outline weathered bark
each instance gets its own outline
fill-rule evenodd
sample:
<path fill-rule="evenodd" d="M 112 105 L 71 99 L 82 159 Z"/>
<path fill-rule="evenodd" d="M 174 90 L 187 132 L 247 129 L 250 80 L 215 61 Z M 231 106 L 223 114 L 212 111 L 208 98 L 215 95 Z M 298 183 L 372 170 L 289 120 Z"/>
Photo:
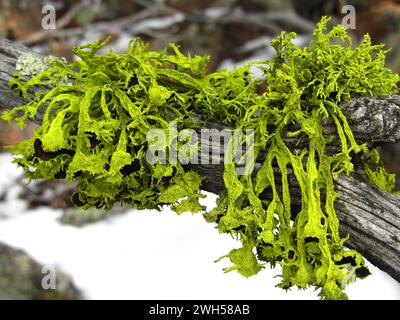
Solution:
<path fill-rule="evenodd" d="M 0 39 L 0 106 L 6 108 L 11 108 L 22 103 L 26 102 L 26 100 L 16 95 L 13 91 L 8 89 L 8 83 L 12 77 L 15 72 L 15 67 L 16 61 L 20 55 L 28 53 L 36 54 L 28 48 L 20 44 L 10 41 L 6 39 Z"/>
<path fill-rule="evenodd" d="M 356 249 L 365 255 L 369 260 L 400 282 L 400 198 L 367 183 L 362 176 L 354 175 L 352 176 L 342 176 L 336 183 L 336 189 L 341 195 L 336 202 L 335 206 L 341 223 L 341 233 L 350 235 L 348 246 Z M 372 145 L 400 140 L 400 96 L 395 95 L 390 97 L 358 97 L 342 105 L 342 109 L 348 120 L 356 139 L 360 143 L 365 143 Z M 14 72 L 15 62 L 20 54 L 29 52 L 29 49 L 17 44 L 0 39 L 0 106 L 11 108 L 20 104 L 22 100 L 7 88 L 7 83 Z M 204 190 L 218 193 L 224 189 L 223 177 L 223 165 L 213 165 L 191 164 L 189 167 L 207 177 L 203 185 Z M 295 179 L 290 177 L 291 193 L 294 205 L 300 203 L 301 195 Z M 327 135 L 334 135 L 336 131 L 334 124 L 328 121 L 324 125 L 324 130 Z M 210 145 L 210 149 L 218 150 L 223 158 L 223 150 L 219 140 Z M 218 124 L 213 124 L 207 123 L 206 127 L 223 128 Z M 202 147 L 211 143 L 202 140 Z M 288 140 L 288 145 L 292 142 Z"/>

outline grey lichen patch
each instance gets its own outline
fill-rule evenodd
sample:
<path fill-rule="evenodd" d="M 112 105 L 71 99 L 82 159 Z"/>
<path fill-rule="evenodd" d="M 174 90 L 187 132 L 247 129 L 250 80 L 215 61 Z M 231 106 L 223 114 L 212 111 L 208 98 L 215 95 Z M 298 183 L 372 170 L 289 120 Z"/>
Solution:
<path fill-rule="evenodd" d="M 16 64 L 16 70 L 19 74 L 23 76 L 32 77 L 44 71 L 45 71 L 51 67 L 51 62 L 56 61 L 63 63 L 68 63 L 64 57 L 59 58 L 51 55 L 43 57 L 29 53 L 22 55 L 18 57 Z"/>

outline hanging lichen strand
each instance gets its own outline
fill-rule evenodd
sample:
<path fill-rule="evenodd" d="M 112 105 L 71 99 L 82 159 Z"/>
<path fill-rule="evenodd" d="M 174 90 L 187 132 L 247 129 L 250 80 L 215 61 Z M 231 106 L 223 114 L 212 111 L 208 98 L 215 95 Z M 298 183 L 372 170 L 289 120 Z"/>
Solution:
<path fill-rule="evenodd" d="M 345 299 L 343 288 L 356 277 L 364 277 L 369 273 L 359 253 L 343 248 L 345 239 L 340 238 L 338 231 L 339 222 L 334 207 L 334 200 L 340 195 L 334 191 L 334 181 L 341 173 L 348 174 L 353 170 L 352 156 L 365 160 L 366 174 L 374 184 L 390 191 L 395 181 L 383 168 L 377 152 L 357 143 L 339 105 L 355 95 L 389 95 L 395 92 L 399 77 L 384 66 L 385 52 L 381 46 L 371 45 L 368 35 L 355 49 L 342 25 L 326 31 L 327 18 L 323 18 L 314 32 L 314 38 L 306 48 L 299 48 L 293 43 L 294 33 L 283 33 L 271 43 L 277 54 L 275 58 L 240 67 L 230 72 L 223 70 L 210 74 L 205 73 L 208 57 L 183 56 L 174 45 L 162 53 L 150 52 L 138 41 L 132 41 L 126 54 L 108 53 L 101 55 L 96 52 L 105 44 L 97 41 L 73 51 L 82 59 L 70 64 L 55 59 L 49 68 L 26 81 L 19 75 L 9 84 L 24 96 L 35 91 L 35 100 L 2 115 L 5 120 L 16 119 L 22 127 L 25 121 L 44 111 L 42 126 L 35 132 L 32 138 L 14 147 L 13 151 L 19 156 L 15 161 L 25 169 L 28 177 L 50 179 L 65 178 L 78 182 L 77 192 L 73 196 L 74 204 L 85 207 L 111 208 L 115 202 L 124 202 L 139 208 L 159 208 L 164 204 L 172 204 L 176 213 L 204 211 L 198 201 L 202 178 L 194 171 L 186 171 L 179 163 L 152 164 L 147 161 L 146 152 L 149 147 L 146 135 L 151 128 L 168 129 L 168 121 L 176 120 L 177 130 L 199 126 L 190 116 L 194 111 L 204 119 L 220 122 L 239 129 L 253 129 L 255 159 L 261 150 L 266 155 L 258 172 L 237 177 L 235 164 L 226 163 L 224 173 L 225 190 L 217 201 L 217 207 L 204 215 L 207 221 L 216 222 L 219 232 L 228 233 L 242 241 L 242 247 L 227 254 L 234 265 L 225 271 L 236 270 L 248 278 L 260 271 L 265 263 L 283 265 L 281 288 L 316 286 L 322 289 L 319 296 L 330 299 Z M 330 117 L 336 125 L 340 148 L 337 152 L 329 152 L 333 137 L 324 137 L 322 122 Z M 262 95 L 258 95 L 256 89 L 259 83 L 250 74 L 250 66 L 257 66 L 264 71 L 268 90 Z M 293 191 L 289 186 L 289 174 L 301 190 L 301 206 L 297 209 L 291 205 Z M 239 147 L 232 138 L 228 146 L 227 154 Z M 286 145 L 287 137 L 298 142 L 296 147 Z M 164 143 L 167 154 L 172 142 L 167 139 Z M 52 88 L 47 92 L 39 91 L 42 85 Z"/>
<path fill-rule="evenodd" d="M 362 257 L 355 250 L 345 250 L 343 246 L 345 239 L 340 238 L 338 230 L 339 223 L 334 207 L 335 198 L 339 195 L 335 192 L 333 181 L 342 173 L 348 174 L 353 171 L 352 155 L 369 152 L 367 146 L 357 144 L 339 104 L 357 94 L 372 95 L 389 95 L 396 91 L 399 76 L 384 67 L 384 53 L 381 46 L 372 46 L 369 37 L 365 36 L 361 44 L 353 50 L 351 40 L 342 26 L 336 26 L 331 31 L 324 33 L 328 19 L 324 18 L 318 25 L 314 33 L 314 38 L 307 48 L 298 48 L 292 41 L 296 34 L 283 34 L 271 42 L 278 56 L 265 62 L 269 67 L 263 68 L 267 81 L 267 91 L 258 104 L 249 104 L 238 113 L 234 126 L 255 130 L 256 152 L 266 149 L 266 158 L 254 179 L 250 175 L 237 178 L 233 164 L 226 165 L 224 175 L 226 195 L 220 198 L 216 209 L 205 215 L 208 221 L 217 221 L 220 232 L 227 232 L 238 236 L 242 242 L 242 248 L 233 250 L 227 255 L 234 265 L 226 271 L 236 270 L 245 276 L 256 274 L 262 267 L 260 261 L 281 265 L 283 269 L 280 287 L 287 288 L 294 286 L 305 288 L 310 285 L 321 287 L 320 297 L 331 299 L 346 299 L 343 288 L 355 277 L 363 277 L 369 274 Z M 387 174 L 380 162 L 376 151 L 371 151 L 374 158 L 375 171 L 367 165 L 367 173 L 371 181 L 390 191 L 394 185 L 393 175 Z M 331 137 L 324 137 L 322 123 L 325 118 L 331 118 L 335 124 L 340 141 L 341 149 L 338 153 L 328 155 L 327 148 L 331 142 Z M 294 210 L 291 205 L 291 191 L 288 181 L 289 172 L 293 173 L 301 192 L 301 207 Z M 306 142 L 307 147 L 290 150 L 282 137 L 296 137 L 298 142 Z M 265 194 L 272 194 L 269 200 L 265 200 Z"/>

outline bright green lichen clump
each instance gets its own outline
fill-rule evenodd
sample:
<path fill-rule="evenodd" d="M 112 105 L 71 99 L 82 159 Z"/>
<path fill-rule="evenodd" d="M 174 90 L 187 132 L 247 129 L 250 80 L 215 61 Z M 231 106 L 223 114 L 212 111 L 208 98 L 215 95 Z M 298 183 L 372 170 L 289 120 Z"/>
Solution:
<path fill-rule="evenodd" d="M 175 206 L 178 211 L 180 206 L 187 206 L 195 212 L 203 209 L 198 202 L 201 177 L 192 171 L 185 172 L 179 163 L 152 165 L 146 162 L 147 139 L 146 132 L 153 127 L 168 128 L 168 121 L 176 121 L 178 130 L 196 125 L 188 116 L 197 79 L 204 77 L 204 67 L 208 61 L 207 57 L 185 57 L 172 45 L 173 55 L 146 51 L 146 46 L 136 41 L 131 43 L 127 54 L 118 55 L 112 52 L 102 56 L 96 53 L 104 44 L 97 41 L 73 51 L 82 59 L 69 65 L 59 61 L 51 61 L 52 67 L 26 81 L 19 77 L 9 84 L 25 97 L 33 86 L 44 85 L 52 87 L 47 93 L 37 92 L 35 100 L 4 115 L 5 119 L 17 118 L 19 124 L 23 127 L 25 119 L 34 117 L 39 110 L 45 109 L 42 124 L 31 139 L 23 142 L 14 148 L 14 152 L 24 156 L 16 161 L 25 168 L 28 177 L 34 179 L 43 178 L 47 179 L 62 178 L 78 181 L 78 190 L 73 196 L 74 203 L 85 208 L 93 207 L 110 209 L 115 202 L 122 202 L 142 208 L 158 208 L 161 201 L 170 204 L 186 196 L 185 201 Z"/>
<path fill-rule="evenodd" d="M 104 43 L 96 42 L 73 51 L 82 59 L 71 64 L 54 61 L 51 68 L 26 81 L 18 77 L 11 82 L 24 97 L 38 85 L 52 86 L 49 92 L 37 92 L 35 100 L 4 115 L 7 120 L 16 119 L 22 127 L 26 119 L 34 117 L 39 110 L 45 110 L 42 124 L 33 137 L 12 149 L 21 156 L 15 161 L 24 167 L 29 178 L 65 178 L 78 181 L 78 189 L 73 198 L 75 203 L 84 207 L 110 208 L 115 202 L 124 202 L 142 208 L 157 208 L 164 203 L 171 204 L 178 213 L 205 210 L 198 202 L 202 177 L 178 163 L 150 164 L 146 159 L 147 142 L 146 133 L 154 127 L 167 129 L 169 121 L 175 120 L 178 128 L 194 128 L 199 124 L 189 116 L 194 111 L 205 119 L 224 123 L 240 129 L 254 129 L 254 159 L 262 150 L 266 156 L 258 172 L 238 176 L 234 163 L 225 163 L 224 179 L 226 191 L 221 194 L 216 208 L 204 215 L 207 221 L 216 223 L 219 231 L 241 239 L 242 247 L 227 254 L 234 265 L 225 271 L 236 270 L 248 278 L 263 268 L 263 263 L 283 266 L 281 288 L 316 286 L 321 288 L 320 297 L 331 299 L 345 299 L 344 287 L 356 277 L 365 277 L 369 272 L 360 253 L 344 248 L 345 239 L 339 237 L 338 222 L 333 203 L 339 195 L 334 189 L 334 181 L 342 173 L 349 174 L 353 169 L 353 158 L 365 159 L 366 174 L 373 183 L 387 190 L 392 190 L 394 180 L 383 168 L 377 152 L 357 143 L 339 105 L 355 95 L 390 95 L 396 91 L 399 77 L 385 67 L 383 46 L 371 45 L 368 35 L 355 49 L 342 25 L 326 31 L 327 18 L 323 18 L 314 32 L 314 38 L 306 48 L 298 48 L 292 41 L 296 34 L 283 33 L 271 43 L 277 54 L 275 58 L 237 68 L 231 72 L 224 70 L 206 75 L 207 57 L 183 55 L 171 44 L 172 53 L 149 52 L 139 41 L 132 42 L 126 54 L 96 54 Z M 323 134 L 322 121 L 327 118 L 333 119 L 340 141 L 340 151 L 328 152 L 333 139 Z M 268 89 L 261 96 L 255 92 L 259 81 L 252 78 L 249 71 L 252 65 L 263 69 Z M 296 191 L 290 187 L 288 174 L 292 174 L 300 190 Z M 292 206 L 292 197 L 301 193 L 301 206 Z M 231 138 L 228 153 L 238 147 Z M 287 146 L 287 136 L 296 142 Z"/>

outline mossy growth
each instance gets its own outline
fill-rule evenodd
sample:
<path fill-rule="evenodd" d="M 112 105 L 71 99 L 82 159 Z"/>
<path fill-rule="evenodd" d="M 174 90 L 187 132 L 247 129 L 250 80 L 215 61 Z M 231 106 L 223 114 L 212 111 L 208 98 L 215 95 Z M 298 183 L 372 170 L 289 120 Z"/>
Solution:
<path fill-rule="evenodd" d="M 199 124 L 190 115 L 195 112 L 207 120 L 221 122 L 236 128 L 254 130 L 254 159 L 263 150 L 266 155 L 259 172 L 237 176 L 235 163 L 226 163 L 224 173 L 225 191 L 220 195 L 216 208 L 204 214 L 206 221 L 215 222 L 219 231 L 240 239 L 242 247 L 227 254 L 234 265 L 225 271 L 235 270 L 247 277 L 254 275 L 267 264 L 283 266 L 281 288 L 316 286 L 321 289 L 320 297 L 330 299 L 345 299 L 344 287 L 356 277 L 365 277 L 369 273 L 361 254 L 344 248 L 345 240 L 339 236 L 339 223 L 334 207 L 335 200 L 339 195 L 334 188 L 334 181 L 341 174 L 350 174 L 353 170 L 355 157 L 369 159 L 365 163 L 366 173 L 372 182 L 389 191 L 394 185 L 393 177 L 384 170 L 377 152 L 357 143 L 339 105 L 356 95 L 389 95 L 396 92 L 399 77 L 385 66 L 385 52 L 382 45 L 373 45 L 367 35 L 358 46 L 354 46 L 344 28 L 339 25 L 326 31 L 327 18 L 323 18 L 314 32 L 314 38 L 307 47 L 298 48 L 293 41 L 295 33 L 283 33 L 271 42 L 277 57 L 236 68 L 232 71 L 222 70 L 209 74 L 205 72 L 209 57 L 185 56 L 172 44 L 163 53 L 148 51 L 140 41 L 132 41 L 126 54 L 108 53 L 101 55 L 96 52 L 105 44 L 98 41 L 73 50 L 82 59 L 70 64 L 52 60 L 51 67 L 26 81 L 19 75 L 10 83 L 23 97 L 38 86 L 50 86 L 49 92 L 36 91 L 36 99 L 3 115 L 6 120 L 16 119 L 21 126 L 40 110 L 44 111 L 43 122 L 32 138 L 14 147 L 13 151 L 18 155 L 15 161 L 24 168 L 28 177 L 51 179 L 63 177 L 78 182 L 78 192 L 72 197 L 77 206 L 109 209 L 116 202 L 122 202 L 141 208 L 159 208 L 164 204 L 171 204 L 179 214 L 186 211 L 197 212 L 204 210 L 199 201 L 202 177 L 178 163 L 152 164 L 146 160 L 147 141 L 146 134 L 151 128 L 167 128 L 169 121 L 176 121 L 177 129 L 196 128 Z M 333 154 L 327 152 L 333 138 L 324 136 L 322 122 L 328 118 L 333 119 L 342 148 Z M 259 81 L 251 76 L 250 68 L 255 66 L 263 70 L 267 83 L 267 91 L 260 96 L 256 91 Z M 301 192 L 301 207 L 292 207 L 292 193 L 287 176 L 291 173 L 295 176 Z M 297 139 L 299 147 L 289 148 L 284 137 Z M 227 152 L 232 152 L 239 146 L 231 138 Z M 172 146 L 166 142 L 167 151 Z M 264 194 L 272 195 L 268 200 Z"/>

